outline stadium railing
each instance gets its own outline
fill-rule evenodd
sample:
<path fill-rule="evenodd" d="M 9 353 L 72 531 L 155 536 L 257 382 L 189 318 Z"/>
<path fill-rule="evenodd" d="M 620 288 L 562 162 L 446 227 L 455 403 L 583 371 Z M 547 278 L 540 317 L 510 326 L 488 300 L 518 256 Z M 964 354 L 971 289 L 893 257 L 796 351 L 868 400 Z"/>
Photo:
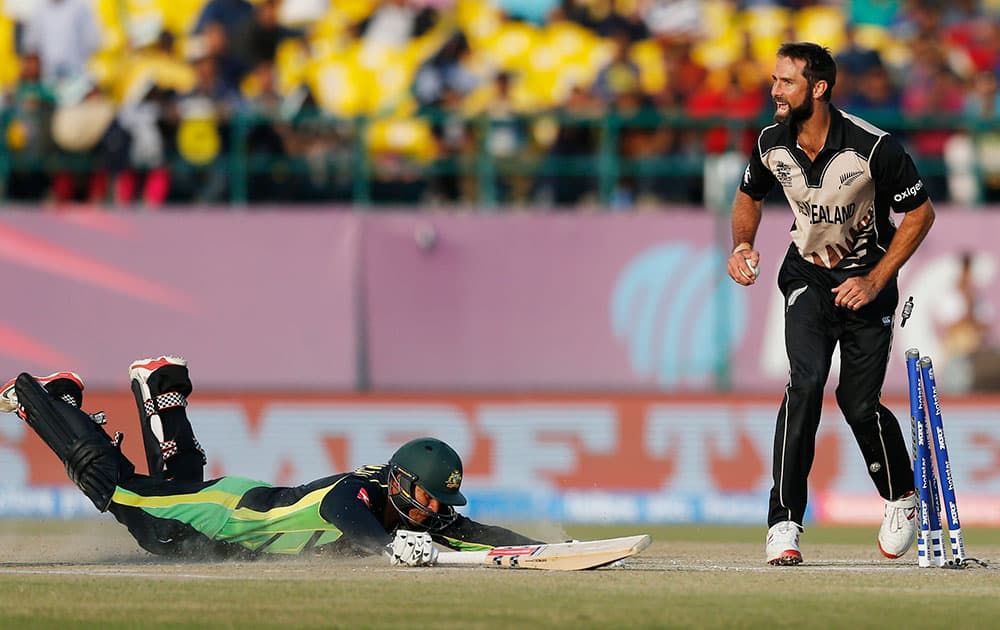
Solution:
<path fill-rule="evenodd" d="M 486 208 L 513 203 L 502 191 L 504 178 L 519 177 L 531 179 L 528 205 L 553 206 L 551 195 L 539 194 L 540 182 L 585 181 L 589 193 L 586 203 L 618 208 L 622 182 L 640 180 L 640 187 L 654 181 L 649 197 L 660 202 L 702 203 L 702 180 L 710 153 L 701 149 L 704 131 L 726 129 L 725 151 L 745 154 L 746 136 L 771 123 L 770 113 L 753 119 L 696 118 L 680 113 L 646 109 L 627 116 L 611 110 L 594 116 L 578 116 L 565 112 L 545 113 L 495 120 L 486 115 L 464 119 L 475 150 L 444 154 L 433 151 L 414 156 L 414 147 L 374 151 L 369 148 L 368 131 L 385 118 L 337 119 L 316 111 L 299 114 L 294 120 L 275 121 L 241 111 L 220 127 L 222 149 L 214 159 L 196 165 L 174 149 L 167 157 L 167 168 L 179 174 L 214 172 L 226 181 L 224 197 L 209 201 L 240 206 L 261 201 L 353 203 L 361 207 L 389 203 L 399 206 L 427 201 L 426 187 L 445 176 L 466 178 L 474 194 L 444 201 Z M 902 117 L 897 112 L 857 112 L 872 123 L 899 135 L 905 145 L 919 133 L 939 131 L 967 134 L 973 141 L 1000 133 L 1000 118 L 985 119 L 957 116 Z M 0 112 L 0 200 L 6 201 L 6 184 L 12 171 L 52 174 L 59 171 L 83 173 L 93 169 L 92 156 L 55 151 L 40 157 L 24 155 L 8 147 L 8 128 L 12 119 L 10 109 Z M 338 134 L 331 148 L 318 159 L 303 152 L 282 155 L 253 148 L 254 131 L 280 122 L 304 137 L 321 130 Z M 673 150 L 630 158 L 621 151 L 623 133 L 633 130 L 653 132 L 657 128 L 695 136 Z M 522 153 L 503 160 L 490 150 L 497 123 L 515 124 L 530 135 L 535 124 L 547 125 L 550 135 L 548 147 L 528 140 Z M 593 139 L 583 151 L 569 153 L 555 149 L 557 129 L 587 130 Z M 921 154 L 909 148 L 924 177 L 943 179 L 949 174 L 943 155 Z M 985 172 L 977 154 L 971 173 L 980 191 L 995 185 L 995 173 Z M 413 119 L 426 126 L 447 124 L 448 112 L 431 111 Z M 378 191 L 381 182 L 384 188 L 417 183 L 410 195 L 388 197 Z M 327 181 L 304 187 L 293 185 L 311 172 L 326 173 Z M 394 181 L 383 165 L 386 160 L 401 174 Z M 176 199 L 185 203 L 183 190 Z M 984 200 L 979 193 L 973 203 Z"/>

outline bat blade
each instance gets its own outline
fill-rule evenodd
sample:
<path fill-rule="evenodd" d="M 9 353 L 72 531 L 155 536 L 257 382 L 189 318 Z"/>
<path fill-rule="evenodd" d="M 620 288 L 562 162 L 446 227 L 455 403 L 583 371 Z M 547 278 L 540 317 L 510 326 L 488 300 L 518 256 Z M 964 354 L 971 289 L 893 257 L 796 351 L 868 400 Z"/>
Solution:
<path fill-rule="evenodd" d="M 484 551 L 462 552 L 440 552 L 436 564 L 443 566 L 478 565 L 500 568 L 516 568 L 571 571 L 596 568 L 640 553 L 651 544 L 651 536 L 644 534 L 628 537 L 564 543 L 500 547 Z"/>

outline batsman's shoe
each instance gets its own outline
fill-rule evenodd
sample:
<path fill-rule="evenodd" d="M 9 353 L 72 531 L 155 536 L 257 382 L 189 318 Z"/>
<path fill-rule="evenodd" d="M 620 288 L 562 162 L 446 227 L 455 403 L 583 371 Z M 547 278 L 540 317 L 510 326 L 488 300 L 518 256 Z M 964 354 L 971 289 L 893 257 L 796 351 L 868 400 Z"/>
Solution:
<path fill-rule="evenodd" d="M 799 547 L 799 540 L 802 527 L 793 521 L 784 521 L 771 526 L 768 531 L 766 541 L 766 555 L 768 564 L 773 565 L 788 566 L 799 565 L 802 561 L 802 556 Z"/>
<path fill-rule="evenodd" d="M 153 414 L 159 409 L 177 405 L 161 398 L 173 394 L 178 394 L 185 399 L 191 392 L 192 388 L 188 374 L 187 361 L 181 357 L 165 355 L 159 357 L 136 360 L 130 365 L 129 376 L 137 398 L 141 398 L 140 404 L 144 404 L 148 409 L 148 414 Z"/>
<path fill-rule="evenodd" d="M 166 461 L 177 455 L 179 446 L 176 440 L 176 428 L 165 428 L 160 413 L 168 410 L 186 407 L 187 397 L 193 391 L 186 360 L 180 357 L 166 355 L 134 361 L 130 366 L 131 389 L 135 399 L 140 419 L 149 475 L 158 475 L 167 469 Z"/>
<path fill-rule="evenodd" d="M 78 408 L 82 405 L 83 382 L 79 375 L 70 371 L 61 371 L 42 377 L 34 377 L 36 381 L 52 395 Z M 0 392 L 0 412 L 17 412 L 20 408 L 15 389 L 16 379 L 12 379 L 5 384 Z"/>
<path fill-rule="evenodd" d="M 885 557 L 893 559 L 903 556 L 911 546 L 915 539 L 918 531 L 917 506 L 917 498 L 915 492 L 911 491 L 899 499 L 885 502 L 885 508 L 884 519 L 878 535 L 878 548 Z"/>
<path fill-rule="evenodd" d="M 180 357 L 167 355 L 134 361 L 130 366 L 129 371 L 131 386 L 140 413 L 146 421 L 157 415 L 159 411 L 175 407 L 183 407 L 187 405 L 187 396 L 192 392 L 192 385 L 188 374 L 187 361 Z"/>

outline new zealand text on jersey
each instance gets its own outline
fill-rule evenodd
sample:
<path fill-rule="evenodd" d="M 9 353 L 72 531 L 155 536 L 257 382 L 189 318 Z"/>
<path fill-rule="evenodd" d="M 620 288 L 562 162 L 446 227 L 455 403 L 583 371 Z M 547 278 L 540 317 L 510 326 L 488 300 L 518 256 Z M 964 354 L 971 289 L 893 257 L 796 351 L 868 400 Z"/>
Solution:
<path fill-rule="evenodd" d="M 830 224 L 842 224 L 846 223 L 852 219 L 856 212 L 857 204 L 851 203 L 845 206 L 834 205 L 810 204 L 806 202 L 797 202 L 800 212 L 809 218 L 811 224 L 827 223 Z"/>

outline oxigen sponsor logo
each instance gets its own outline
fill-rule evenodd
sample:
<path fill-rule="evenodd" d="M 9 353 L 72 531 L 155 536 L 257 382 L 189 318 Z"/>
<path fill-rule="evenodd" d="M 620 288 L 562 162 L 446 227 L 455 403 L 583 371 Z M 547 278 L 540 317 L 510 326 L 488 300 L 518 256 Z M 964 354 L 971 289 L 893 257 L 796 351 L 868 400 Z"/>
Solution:
<path fill-rule="evenodd" d="M 918 180 L 918 182 L 912 186 L 907 188 L 893 197 L 894 201 L 900 202 L 907 198 L 915 196 L 923 187 L 923 183 L 922 180 Z"/>

